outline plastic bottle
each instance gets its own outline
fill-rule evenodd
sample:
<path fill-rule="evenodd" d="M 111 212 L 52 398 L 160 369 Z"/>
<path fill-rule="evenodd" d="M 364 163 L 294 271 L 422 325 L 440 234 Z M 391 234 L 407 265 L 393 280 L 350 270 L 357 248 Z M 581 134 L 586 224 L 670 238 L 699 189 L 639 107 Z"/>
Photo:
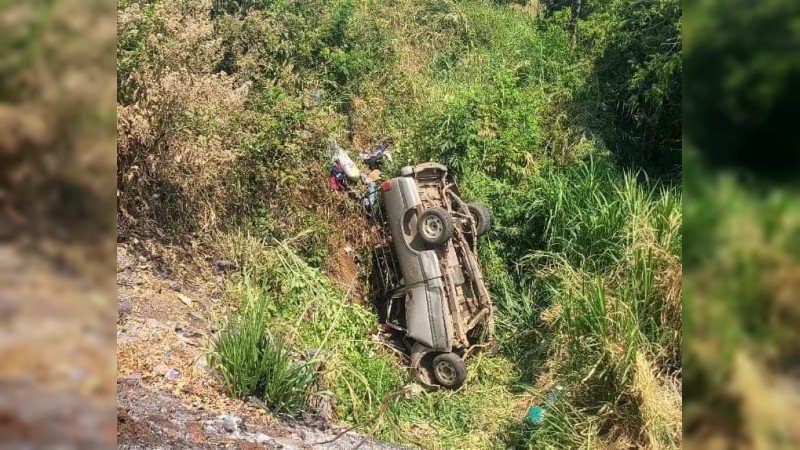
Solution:
<path fill-rule="evenodd" d="M 337 144 L 335 140 L 331 140 L 329 147 L 331 162 L 335 164 L 337 160 L 338 160 L 347 177 L 352 181 L 357 182 L 360 178 L 360 172 L 359 170 L 346 152 Z"/>
<path fill-rule="evenodd" d="M 529 422 L 535 425 L 541 425 L 544 421 L 544 417 L 547 410 L 553 405 L 560 395 L 563 387 L 559 385 L 549 392 L 544 406 L 539 405 L 529 408 L 526 418 Z"/>

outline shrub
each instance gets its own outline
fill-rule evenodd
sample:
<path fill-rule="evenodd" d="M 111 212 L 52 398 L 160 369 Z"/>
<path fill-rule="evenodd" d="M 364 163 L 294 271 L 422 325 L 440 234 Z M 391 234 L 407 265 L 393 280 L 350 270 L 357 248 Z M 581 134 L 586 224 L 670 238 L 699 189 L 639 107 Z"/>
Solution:
<path fill-rule="evenodd" d="M 285 344 L 282 338 L 270 335 L 267 329 L 267 306 L 269 301 L 265 296 L 252 288 L 249 281 L 245 281 L 246 295 L 243 305 L 237 313 L 230 317 L 227 326 L 215 337 L 209 359 L 212 366 L 218 370 L 221 379 L 229 394 L 238 398 L 254 397 L 272 412 L 282 415 L 293 415 L 304 409 L 314 375 L 311 363 L 295 361 L 290 350 Z"/>

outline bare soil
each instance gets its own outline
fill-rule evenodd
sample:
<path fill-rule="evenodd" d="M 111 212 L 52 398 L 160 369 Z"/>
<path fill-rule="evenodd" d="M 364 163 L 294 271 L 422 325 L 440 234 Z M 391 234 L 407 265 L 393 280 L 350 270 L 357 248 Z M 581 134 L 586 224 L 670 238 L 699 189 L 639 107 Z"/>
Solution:
<path fill-rule="evenodd" d="M 204 354 L 219 318 L 223 317 L 228 307 L 221 297 L 222 275 L 212 274 L 212 264 L 207 268 L 200 268 L 192 281 L 174 279 L 171 270 L 163 270 L 162 264 L 133 253 L 125 244 L 119 244 L 117 251 L 117 301 L 118 305 L 117 334 L 117 408 L 118 448 L 129 449 L 238 448 L 393 449 L 401 447 L 377 442 L 356 432 L 348 432 L 346 427 L 316 417 L 297 422 L 281 421 L 255 405 L 227 396 L 221 384 L 213 375 L 205 360 Z M 343 278 L 353 278 L 355 273 L 341 273 Z"/>

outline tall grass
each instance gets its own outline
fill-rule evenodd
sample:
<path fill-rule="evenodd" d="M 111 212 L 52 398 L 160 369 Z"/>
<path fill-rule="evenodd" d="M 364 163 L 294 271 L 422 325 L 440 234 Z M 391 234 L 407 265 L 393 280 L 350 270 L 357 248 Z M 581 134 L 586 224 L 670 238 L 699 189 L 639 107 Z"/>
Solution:
<path fill-rule="evenodd" d="M 304 410 L 314 376 L 314 371 L 310 362 L 297 361 L 281 338 L 270 334 L 267 325 L 266 316 L 269 299 L 260 292 L 252 288 L 248 276 L 244 282 L 246 293 L 242 307 L 228 319 L 227 326 L 214 338 L 208 360 L 217 370 L 230 395 L 240 398 L 254 398 L 262 403 L 271 411 L 280 415 L 294 415 Z"/>
<path fill-rule="evenodd" d="M 687 167 L 686 188 L 691 194 L 686 206 L 687 249 L 691 252 L 691 264 L 687 264 L 684 298 L 684 329 L 688 339 L 684 350 L 686 407 L 684 417 L 688 432 L 697 448 L 704 446 L 707 438 L 697 431 L 702 427 L 714 423 L 712 432 L 728 439 L 752 442 L 754 448 L 790 448 L 800 439 L 793 423 L 783 417 L 792 417 L 798 397 L 782 386 L 791 376 L 783 372 L 796 361 L 800 311 L 796 302 L 800 276 L 799 215 L 800 195 L 791 187 L 760 186 L 743 182 L 735 174 L 714 172 L 698 159 L 694 150 L 689 148 L 686 160 Z"/>
<path fill-rule="evenodd" d="M 528 224 L 522 233 L 534 236 L 527 241 L 527 250 L 516 242 L 517 232 L 497 238 L 516 241 L 502 248 L 518 254 L 511 279 L 486 256 L 489 279 L 499 280 L 494 286 L 503 351 L 519 364 L 524 376 L 541 392 L 560 384 L 565 388 L 564 404 L 553 409 L 550 421 L 533 431 L 521 446 L 532 448 L 558 448 L 565 445 L 592 449 L 592 441 L 583 434 L 597 426 L 604 431 L 599 438 L 612 447 L 627 443 L 655 448 L 677 448 L 681 445 L 679 376 L 681 348 L 681 199 L 678 191 L 653 187 L 631 174 L 620 174 L 598 160 L 564 169 L 553 168 L 529 185 L 525 194 L 504 206 L 515 210 L 500 212 L 501 219 Z M 522 219 L 536 216 L 539 220 Z"/>

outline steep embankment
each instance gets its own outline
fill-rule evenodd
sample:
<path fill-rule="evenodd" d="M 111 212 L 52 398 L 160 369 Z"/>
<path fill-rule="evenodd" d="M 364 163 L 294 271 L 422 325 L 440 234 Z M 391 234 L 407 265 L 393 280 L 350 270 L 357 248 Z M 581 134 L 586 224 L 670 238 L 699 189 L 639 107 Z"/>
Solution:
<path fill-rule="evenodd" d="M 214 259 L 229 259 L 236 273 L 217 288 L 229 309 L 211 309 L 234 324 L 211 336 L 209 363 L 223 381 L 209 384 L 214 396 L 251 397 L 274 414 L 295 413 L 300 409 L 353 425 L 384 439 L 431 448 L 563 448 L 628 447 L 675 448 L 680 446 L 680 191 L 645 176 L 625 173 L 621 167 L 644 168 L 656 161 L 664 181 L 675 175 L 675 127 L 675 86 L 680 74 L 680 49 L 654 50 L 650 33 L 671 34 L 681 9 L 673 2 L 634 11 L 619 2 L 577 18 L 579 27 L 556 5 L 511 6 L 485 2 L 420 1 L 196 2 L 121 2 L 119 15 L 118 166 L 120 236 L 126 246 L 202 286 Z M 499 354 L 472 357 L 466 386 L 457 392 L 419 392 L 377 332 L 365 285 L 370 255 L 360 203 L 327 189 L 326 139 L 334 136 L 355 156 L 386 138 L 393 139 L 395 161 L 385 168 L 388 175 L 405 163 L 434 160 L 448 164 L 466 196 L 493 206 L 496 227 L 481 242 L 481 259 L 498 312 Z M 540 402 L 557 385 L 564 390 L 537 428 L 523 420 L 529 407 Z M 324 356 L 314 375 L 298 362 L 310 352 Z M 172 296 L 152 305 L 176 303 Z"/>

